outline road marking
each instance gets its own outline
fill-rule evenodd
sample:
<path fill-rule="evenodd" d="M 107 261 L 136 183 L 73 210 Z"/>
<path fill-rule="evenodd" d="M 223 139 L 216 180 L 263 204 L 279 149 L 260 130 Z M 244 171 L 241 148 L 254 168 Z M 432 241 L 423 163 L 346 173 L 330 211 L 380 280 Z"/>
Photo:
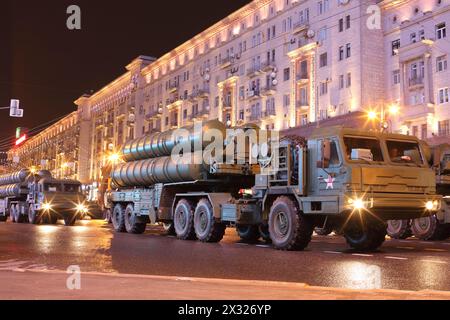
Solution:
<path fill-rule="evenodd" d="M 441 249 L 430 248 L 426 248 L 425 250 L 424 248 L 424 251 L 435 252 L 447 252 L 447 250 Z"/>
<path fill-rule="evenodd" d="M 235 243 L 238 245 L 245 246 L 249 246 L 249 244 L 245 243 Z"/>
<path fill-rule="evenodd" d="M 372 257 L 375 255 L 365 254 L 352 254 L 353 256 L 364 257 Z"/>
<path fill-rule="evenodd" d="M 448 263 L 444 261 L 428 260 L 421 260 L 424 262 L 438 264 L 448 264 Z"/>
<path fill-rule="evenodd" d="M 271 246 L 267 245 L 256 245 L 256 247 L 263 248 L 271 248 Z"/>
<path fill-rule="evenodd" d="M 397 260 L 404 261 L 408 260 L 408 258 L 400 257 L 387 256 L 384 258 L 392 260 Z"/>
<path fill-rule="evenodd" d="M 324 251 L 324 253 L 329 254 L 342 254 L 342 252 L 332 251 Z"/>
<path fill-rule="evenodd" d="M 415 250 L 415 248 L 413 247 L 396 247 L 397 249 L 408 250 Z"/>

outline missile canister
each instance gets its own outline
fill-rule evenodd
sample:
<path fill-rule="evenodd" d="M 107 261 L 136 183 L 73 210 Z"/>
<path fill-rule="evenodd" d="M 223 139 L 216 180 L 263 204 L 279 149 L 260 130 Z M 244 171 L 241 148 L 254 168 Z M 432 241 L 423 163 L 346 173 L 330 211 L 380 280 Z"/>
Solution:
<path fill-rule="evenodd" d="M 174 183 L 194 181 L 203 179 L 208 171 L 207 166 L 201 165 L 183 163 L 182 161 L 174 162 L 171 157 L 159 157 L 161 158 L 143 160 L 139 161 L 125 163 L 118 166 L 116 168 L 112 173 L 112 184 L 116 187 L 130 187 L 149 186 L 160 183 Z"/>
<path fill-rule="evenodd" d="M 27 189 L 23 188 L 21 184 L 15 184 L 11 185 L 6 185 L 0 186 L 0 198 L 13 197 L 19 197 L 27 193 Z"/>
<path fill-rule="evenodd" d="M 20 171 L 9 174 L 1 175 L 0 178 L 0 186 L 4 185 L 8 185 L 19 184 L 24 183 L 26 180 L 30 175 L 30 171 L 25 169 Z"/>
<path fill-rule="evenodd" d="M 123 150 L 123 159 L 127 162 L 163 157 L 171 156 L 172 151 L 179 142 L 179 137 L 174 136 L 174 130 L 168 131 L 145 136 L 127 143 Z M 201 145 L 203 149 L 211 143 L 211 141 L 203 141 L 202 138 L 204 133 L 214 129 L 221 133 L 223 138 L 225 138 L 226 130 L 226 126 L 221 122 L 217 120 L 214 120 L 203 123 L 200 130 L 196 129 L 195 124 L 181 129 L 188 130 L 189 136 L 187 137 L 193 149 L 196 144 L 201 142 Z"/>

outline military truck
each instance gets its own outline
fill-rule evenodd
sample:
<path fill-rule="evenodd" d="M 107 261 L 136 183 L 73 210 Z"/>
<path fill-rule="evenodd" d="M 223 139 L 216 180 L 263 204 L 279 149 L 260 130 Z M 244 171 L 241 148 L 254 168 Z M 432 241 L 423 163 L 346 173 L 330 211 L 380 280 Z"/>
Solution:
<path fill-rule="evenodd" d="M 434 174 L 426 162 L 422 147 L 416 138 L 400 135 L 367 132 L 340 127 L 317 129 L 308 140 L 298 137 L 284 137 L 274 151 L 266 145 L 250 143 L 250 149 L 270 150 L 265 157 L 258 156 L 258 164 L 248 163 L 221 164 L 211 161 L 198 165 L 175 162 L 171 156 L 178 144 L 187 140 L 180 139 L 171 131 L 150 135 L 130 142 L 124 147 L 123 158 L 125 162 L 113 168 L 111 178 L 113 190 L 109 194 L 109 206 L 112 210 L 113 227 L 118 232 L 143 233 L 147 223 L 164 222 L 178 238 L 184 240 L 198 239 L 203 242 L 219 242 L 223 237 L 227 227 L 236 226 L 241 238 L 249 241 L 261 237 L 272 242 L 274 247 L 281 250 L 304 250 L 310 243 L 314 227 L 332 224 L 342 230 L 350 247 L 363 251 L 375 250 L 385 242 L 387 221 L 420 218 L 437 213 L 440 209 L 442 197 L 436 194 L 436 187 L 433 182 Z M 189 131 L 188 141 L 194 143 L 203 142 L 202 147 L 206 151 L 208 143 L 191 128 L 184 128 Z M 203 124 L 202 133 L 212 128 L 225 134 L 226 128 L 218 120 Z M 263 173 L 263 168 L 277 168 Z"/>
<path fill-rule="evenodd" d="M 423 146 L 425 150 L 429 149 L 428 158 L 429 163 L 435 171 L 435 177 L 437 193 L 443 196 L 441 207 L 437 213 L 430 216 L 412 220 L 407 220 L 389 221 L 388 228 L 388 233 L 392 238 L 399 239 L 405 239 L 414 235 L 416 238 L 427 241 L 444 240 L 450 237 L 450 145 L 447 144 L 435 146 L 431 148 L 423 141 Z"/>
<path fill-rule="evenodd" d="M 74 225 L 77 219 L 87 212 L 88 208 L 84 205 L 84 197 L 81 191 L 81 185 L 78 181 L 53 179 L 49 171 L 40 171 L 35 174 L 28 170 L 23 170 L 13 173 L 0 176 L 0 215 L 5 222 L 9 215 L 13 223 L 21 223 L 28 222 L 32 224 L 48 223 L 49 224 L 56 224 L 58 219 L 64 219 L 65 225 L 70 226 Z"/>

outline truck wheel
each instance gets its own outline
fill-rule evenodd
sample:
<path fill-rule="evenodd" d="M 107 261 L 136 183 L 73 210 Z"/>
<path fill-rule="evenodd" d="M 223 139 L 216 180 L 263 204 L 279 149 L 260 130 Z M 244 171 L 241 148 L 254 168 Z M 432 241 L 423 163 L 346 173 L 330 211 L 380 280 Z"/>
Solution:
<path fill-rule="evenodd" d="M 185 199 L 181 199 L 178 203 L 175 210 L 174 217 L 174 221 L 173 221 L 175 232 L 179 240 L 195 240 L 196 236 L 195 237 L 194 220 L 194 213 L 193 204 L 189 201 Z"/>
<path fill-rule="evenodd" d="M 17 219 L 16 206 L 14 205 L 13 204 L 10 208 L 10 218 L 12 223 L 17 223 Z"/>
<path fill-rule="evenodd" d="M 366 222 L 356 221 L 351 222 L 345 227 L 344 235 L 349 246 L 354 249 L 360 251 L 374 251 L 378 249 L 385 242 L 387 233 L 387 227 L 385 224 L 378 221 L 371 220 Z"/>
<path fill-rule="evenodd" d="M 266 243 L 271 243 L 272 241 L 270 236 L 269 227 L 268 225 L 264 224 L 263 224 L 259 226 L 259 230 L 260 236 Z"/>
<path fill-rule="evenodd" d="M 448 232 L 448 228 L 446 224 L 441 224 L 436 215 L 431 216 L 413 220 L 412 223 L 412 231 L 415 237 L 421 240 L 428 241 L 439 241 L 447 239 L 449 235 Z"/>
<path fill-rule="evenodd" d="M 32 224 L 37 225 L 41 223 L 42 216 L 42 212 L 39 211 L 34 209 L 33 205 L 30 205 L 28 213 L 28 220 L 30 224 Z"/>
<path fill-rule="evenodd" d="M 64 222 L 65 226 L 74 226 L 76 224 L 77 218 L 77 214 L 65 214 L 64 217 Z"/>
<path fill-rule="evenodd" d="M 244 242 L 248 242 L 252 243 L 257 242 L 260 237 L 260 234 L 258 226 L 252 225 L 238 225 L 237 224 L 236 229 L 238 235 Z"/>
<path fill-rule="evenodd" d="M 127 233 L 134 234 L 141 234 L 145 232 L 147 223 L 140 223 L 137 221 L 137 217 L 134 212 L 134 207 L 131 203 L 126 207 L 125 212 L 125 226 Z"/>
<path fill-rule="evenodd" d="M 333 226 L 332 226 L 328 224 L 323 228 L 315 228 L 314 230 L 317 235 L 322 236 L 326 236 L 330 235 L 333 231 L 334 230 Z"/>
<path fill-rule="evenodd" d="M 390 220 L 392 221 L 388 221 L 387 233 L 391 238 L 403 240 L 408 238 L 412 236 L 411 225 L 411 221 L 409 220 Z"/>
<path fill-rule="evenodd" d="M 109 224 L 113 223 L 112 222 L 112 210 L 110 209 L 105 209 L 104 214 L 104 220 Z"/>
<path fill-rule="evenodd" d="M 209 200 L 207 199 L 202 199 L 198 204 L 194 214 L 194 220 L 195 232 L 198 239 L 203 242 L 214 243 L 220 242 L 223 238 L 225 234 L 226 227 L 223 223 L 216 221 L 213 213 L 213 209 Z"/>
<path fill-rule="evenodd" d="M 312 219 L 304 216 L 300 213 L 295 203 L 288 197 L 282 196 L 277 199 L 272 206 L 269 218 L 269 230 L 273 245 L 276 249 L 289 251 L 296 250 L 304 250 L 309 244 L 311 242 L 314 225 Z"/>
<path fill-rule="evenodd" d="M 121 233 L 126 231 L 125 223 L 125 219 L 124 215 L 125 215 L 124 211 L 125 211 L 123 206 L 121 204 L 117 204 L 114 208 L 113 210 L 112 221 L 114 230 Z"/>
<path fill-rule="evenodd" d="M 48 223 L 52 225 L 56 225 L 58 221 L 58 216 L 55 214 L 51 214 L 48 219 Z"/>

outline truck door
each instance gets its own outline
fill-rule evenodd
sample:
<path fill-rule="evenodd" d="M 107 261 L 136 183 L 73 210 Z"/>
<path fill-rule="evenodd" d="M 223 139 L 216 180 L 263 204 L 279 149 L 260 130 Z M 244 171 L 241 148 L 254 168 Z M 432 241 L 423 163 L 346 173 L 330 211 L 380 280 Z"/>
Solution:
<path fill-rule="evenodd" d="M 317 176 L 314 182 L 315 187 L 314 190 L 315 195 L 331 195 L 338 194 L 341 186 L 344 181 L 344 178 L 341 172 L 342 166 L 342 157 L 339 151 L 340 147 L 339 142 L 337 138 L 330 138 L 328 139 L 322 139 L 318 140 L 317 149 L 318 149 L 317 156 L 317 169 L 316 167 Z"/>

